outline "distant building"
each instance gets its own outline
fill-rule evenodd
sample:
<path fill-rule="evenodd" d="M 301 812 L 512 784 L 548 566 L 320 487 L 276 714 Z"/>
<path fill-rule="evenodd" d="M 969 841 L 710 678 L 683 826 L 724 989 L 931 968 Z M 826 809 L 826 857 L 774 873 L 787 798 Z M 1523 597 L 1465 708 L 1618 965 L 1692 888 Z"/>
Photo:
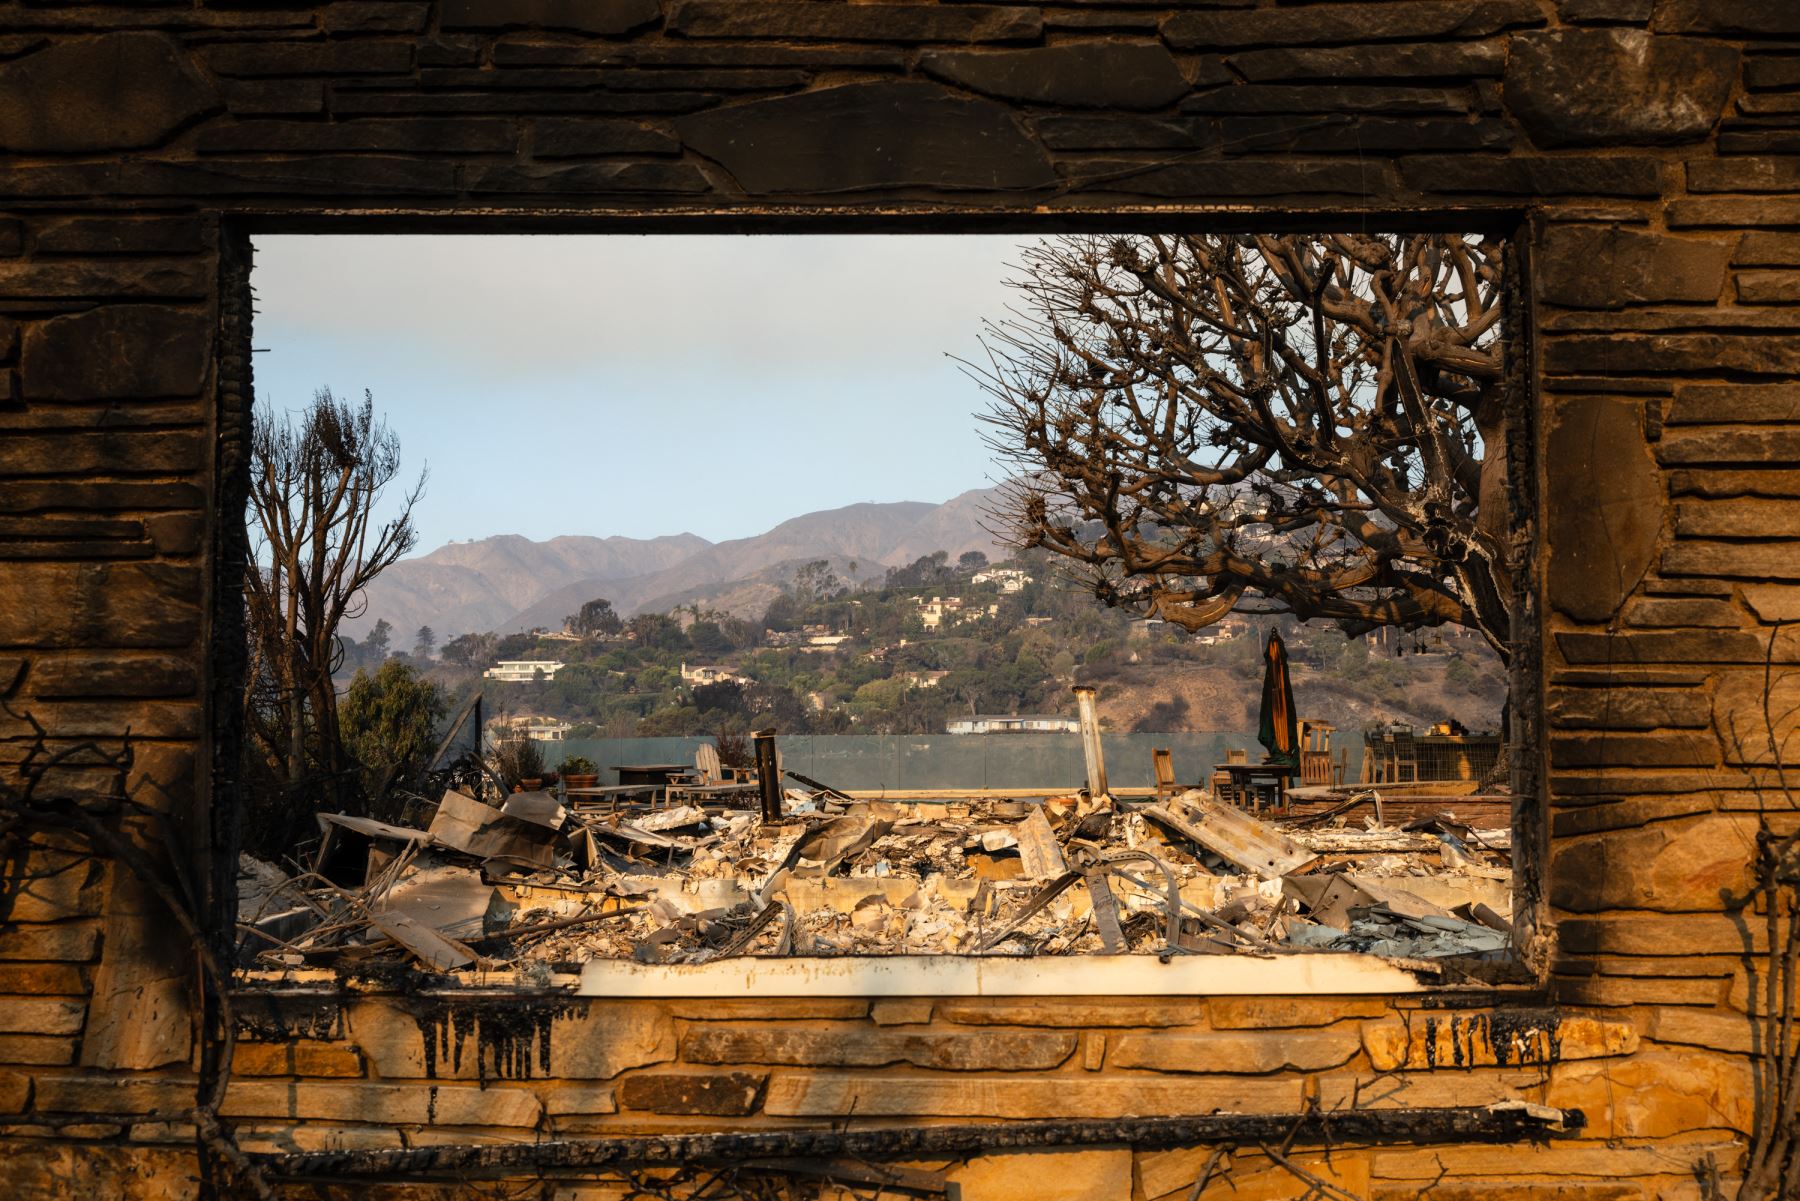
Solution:
<path fill-rule="evenodd" d="M 1016 732 L 1078 732 L 1079 726 L 1077 718 L 1043 714 L 1019 715 L 978 715 L 968 718 L 948 721 L 946 731 L 951 734 L 986 734 Z"/>
<path fill-rule="evenodd" d="M 953 625 L 963 621 L 997 614 L 998 605 L 977 606 L 967 605 L 961 596 L 941 597 L 934 596 L 930 600 L 915 598 L 919 608 L 919 615 L 922 625 L 929 630 L 935 630 L 944 625 Z"/>
<path fill-rule="evenodd" d="M 1025 625 L 1030 628 L 1038 628 L 1046 626 L 1052 623 L 1054 619 L 1048 616 L 1030 616 L 1025 619 Z"/>
<path fill-rule="evenodd" d="M 684 662 L 680 669 L 681 680 L 690 685 L 705 685 L 727 682 L 750 683 L 749 679 L 732 671 L 729 667 L 717 665 L 698 665 L 690 667 Z"/>
<path fill-rule="evenodd" d="M 834 649 L 851 640 L 852 636 L 847 634 L 818 633 L 820 634 L 810 634 L 807 639 L 807 646 L 828 649 Z"/>
<path fill-rule="evenodd" d="M 556 742 L 565 741 L 572 726 L 568 723 L 556 718 L 544 716 L 517 716 L 497 720 L 489 726 L 496 736 L 495 741 L 501 741 L 525 739 L 541 742 Z"/>
<path fill-rule="evenodd" d="M 1025 571 L 1014 568 L 992 568 L 977 573 L 971 577 L 971 583 L 978 585 L 992 583 L 997 585 L 1003 593 L 1009 594 L 1018 592 L 1033 581 L 1033 577 Z"/>
<path fill-rule="evenodd" d="M 896 677 L 905 680 L 911 687 L 922 688 L 930 688 L 938 686 L 950 673 L 943 670 L 930 670 L 928 671 L 911 671 L 896 673 Z"/>
<path fill-rule="evenodd" d="M 544 680 L 554 679 L 556 672 L 566 665 L 562 661 L 548 660 L 512 660 L 500 662 L 483 672 L 484 677 L 504 682 L 533 682 L 541 671 Z"/>

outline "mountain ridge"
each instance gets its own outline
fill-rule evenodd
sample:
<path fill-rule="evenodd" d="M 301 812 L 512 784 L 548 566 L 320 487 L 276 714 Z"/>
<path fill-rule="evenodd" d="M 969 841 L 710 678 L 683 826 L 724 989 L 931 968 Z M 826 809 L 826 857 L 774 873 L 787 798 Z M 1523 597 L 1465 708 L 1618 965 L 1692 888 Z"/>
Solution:
<path fill-rule="evenodd" d="M 731 594 L 735 608 L 745 609 L 771 593 L 796 563 L 823 558 L 843 567 L 854 562 L 862 579 L 941 549 L 953 558 L 968 550 L 1005 550 L 982 525 L 995 488 L 972 489 L 943 502 L 866 502 L 796 515 L 760 534 L 716 543 L 690 533 L 636 539 L 619 536 L 562 535 L 539 542 L 513 533 L 450 543 L 392 565 L 369 587 L 363 613 L 344 622 L 345 637 L 360 637 L 380 619 L 392 624 L 396 645 L 405 645 L 420 626 L 431 625 L 441 641 L 462 633 L 560 627 L 563 618 L 589 599 L 605 596 L 623 616 Z"/>

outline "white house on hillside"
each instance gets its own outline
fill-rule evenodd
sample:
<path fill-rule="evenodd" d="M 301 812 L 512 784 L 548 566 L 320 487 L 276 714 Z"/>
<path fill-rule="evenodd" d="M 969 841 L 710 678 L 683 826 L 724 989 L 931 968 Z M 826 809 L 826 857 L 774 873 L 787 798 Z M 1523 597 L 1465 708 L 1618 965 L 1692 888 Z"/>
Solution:
<path fill-rule="evenodd" d="M 533 682 L 541 671 L 544 680 L 552 680 L 557 671 L 566 665 L 562 662 L 553 660 L 513 660 L 500 662 L 483 672 L 484 677 L 505 682 Z"/>

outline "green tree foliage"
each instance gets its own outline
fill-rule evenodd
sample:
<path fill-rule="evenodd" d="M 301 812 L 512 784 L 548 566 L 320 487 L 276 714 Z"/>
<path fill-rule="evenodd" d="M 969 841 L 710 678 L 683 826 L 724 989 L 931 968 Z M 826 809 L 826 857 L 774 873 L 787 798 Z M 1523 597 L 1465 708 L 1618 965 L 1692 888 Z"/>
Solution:
<path fill-rule="evenodd" d="M 624 628 L 624 622 L 615 611 L 609 599 L 595 598 L 584 603 L 578 612 L 566 618 L 565 622 L 570 631 L 585 638 L 589 637 L 608 638 L 617 636 Z"/>
<path fill-rule="evenodd" d="M 731 640 L 716 620 L 694 620 L 685 632 L 691 649 L 704 655 L 715 656 L 727 653 L 734 649 Z"/>
<path fill-rule="evenodd" d="M 961 554 L 958 559 L 958 567 L 963 571 L 972 573 L 981 571 L 989 565 L 989 558 L 984 552 L 977 550 L 970 550 Z"/>
<path fill-rule="evenodd" d="M 678 622 L 665 614 L 638 614 L 625 623 L 624 630 L 633 643 L 641 647 L 664 651 L 684 650 L 688 648 L 688 639 Z"/>
<path fill-rule="evenodd" d="M 377 665 L 387 659 L 391 651 L 392 626 L 386 619 L 379 619 L 364 638 L 363 645 L 364 659 Z"/>
<path fill-rule="evenodd" d="M 471 633 L 457 636 L 444 644 L 441 657 L 445 662 L 467 668 L 485 667 L 494 660 L 497 640 L 493 634 Z"/>
<path fill-rule="evenodd" d="M 424 660 L 430 659 L 436 646 L 436 636 L 431 626 L 423 625 L 418 629 L 415 639 L 414 655 L 418 658 Z"/>
<path fill-rule="evenodd" d="M 447 700 L 437 685 L 421 677 L 413 667 L 399 659 L 387 659 L 374 674 L 359 669 L 339 706 L 338 719 L 343 743 L 364 770 L 365 787 L 372 793 L 384 779 L 396 782 L 411 779 L 422 771 L 440 736 L 440 728 L 446 715 Z M 371 796 L 371 811 L 378 816 L 398 810 L 378 796 Z"/>

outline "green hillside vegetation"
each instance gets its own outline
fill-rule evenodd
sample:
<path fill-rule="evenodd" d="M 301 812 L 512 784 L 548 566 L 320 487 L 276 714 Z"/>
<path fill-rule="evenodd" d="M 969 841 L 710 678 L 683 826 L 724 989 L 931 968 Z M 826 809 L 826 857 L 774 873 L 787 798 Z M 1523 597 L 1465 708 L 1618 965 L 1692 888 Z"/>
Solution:
<path fill-rule="evenodd" d="M 851 589 L 824 559 L 801 568 L 756 621 L 693 605 L 616 622 L 574 621 L 582 637 L 554 633 L 462 635 L 443 644 L 437 661 L 412 660 L 453 696 L 484 685 L 487 716 L 535 715 L 571 722 L 570 737 L 737 734 L 771 725 L 786 734 L 941 734 L 949 720 L 978 713 L 1073 712 L 1072 684 L 1098 685 L 1104 721 L 1112 728 L 1156 733 L 1253 728 L 1262 638 L 1278 622 L 1294 659 L 1297 702 L 1304 715 L 1323 717 L 1346 729 L 1374 721 L 1401 720 L 1424 724 L 1451 716 L 1474 729 L 1495 727 L 1506 690 L 1499 660 L 1476 639 L 1449 632 L 1391 636 L 1385 647 L 1346 637 L 1334 628 L 1254 616 L 1228 624 L 1237 634 L 1216 643 L 1103 606 L 1061 576 L 1044 556 L 1027 554 L 999 566 L 1027 573 L 1031 580 L 1013 593 L 972 579 L 990 566 L 977 551 L 955 562 L 940 551 L 888 572 L 881 584 Z M 566 664 L 551 680 L 511 683 L 480 679 L 483 668 L 514 659 L 554 659 Z M 379 630 L 346 648 L 345 672 L 377 665 L 386 644 L 414 642 Z M 683 680 L 682 668 L 712 667 L 739 679 L 707 683 Z M 935 597 L 961 601 L 935 629 L 928 628 L 927 606 Z M 836 647 L 810 644 L 842 636 Z"/>

